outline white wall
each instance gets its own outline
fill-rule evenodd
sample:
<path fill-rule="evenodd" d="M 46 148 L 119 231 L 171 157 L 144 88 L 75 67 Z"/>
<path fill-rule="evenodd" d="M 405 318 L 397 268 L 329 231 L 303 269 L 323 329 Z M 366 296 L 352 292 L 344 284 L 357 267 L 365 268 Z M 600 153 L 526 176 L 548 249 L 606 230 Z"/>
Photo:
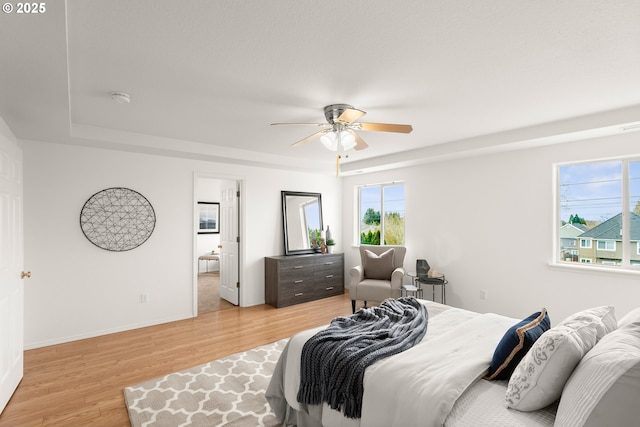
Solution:
<path fill-rule="evenodd" d="M 619 317 L 640 304 L 640 275 L 551 268 L 553 241 L 553 163 L 639 154 L 640 132 L 625 135 L 530 149 L 491 154 L 377 173 L 345 177 L 343 181 L 343 241 L 353 242 L 354 228 L 353 200 L 355 186 L 362 184 L 404 180 L 406 184 L 406 268 L 415 271 L 416 258 L 426 258 L 434 268 L 445 273 L 449 281 L 446 303 L 481 312 L 495 312 L 521 318 L 543 307 L 548 308 L 553 324 L 579 309 L 605 304 L 615 305 Z M 345 263 L 349 266 L 359 263 L 356 248 L 348 248 Z M 480 292 L 483 288 L 489 294 L 486 300 L 480 300 Z"/>
<path fill-rule="evenodd" d="M 330 175 L 320 175 L 198 161 L 21 140 L 24 154 L 25 269 L 33 272 L 32 279 L 25 284 L 25 348 L 32 348 L 175 320 L 193 316 L 193 286 L 196 257 L 193 241 L 194 172 L 241 178 L 245 186 L 241 204 L 246 219 L 241 225 L 241 305 L 248 306 L 264 303 L 264 256 L 284 254 L 280 190 L 319 192 L 323 195 L 323 215 L 336 234 L 340 232 L 340 181 Z M 143 194 L 153 206 L 157 217 L 156 227 L 149 240 L 139 247 L 127 252 L 110 252 L 96 247 L 85 238 L 79 224 L 80 210 L 87 199 L 96 192 L 114 186 L 128 187 Z M 150 303 L 140 303 L 140 293 L 149 293 Z"/>

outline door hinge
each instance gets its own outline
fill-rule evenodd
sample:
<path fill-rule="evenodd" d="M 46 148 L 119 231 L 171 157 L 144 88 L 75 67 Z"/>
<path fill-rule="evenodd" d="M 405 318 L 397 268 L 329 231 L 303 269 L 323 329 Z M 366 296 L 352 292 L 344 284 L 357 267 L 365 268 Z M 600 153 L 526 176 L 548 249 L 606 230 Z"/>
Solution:
<path fill-rule="evenodd" d="M 236 242 L 239 243 L 240 242 L 240 238 L 238 235 L 236 238 Z"/>
<path fill-rule="evenodd" d="M 237 194 L 238 199 L 240 196 L 240 192 L 238 189 Z"/>
<path fill-rule="evenodd" d="M 240 288 L 240 284 L 238 281 L 236 284 L 237 289 L 238 288 Z"/>

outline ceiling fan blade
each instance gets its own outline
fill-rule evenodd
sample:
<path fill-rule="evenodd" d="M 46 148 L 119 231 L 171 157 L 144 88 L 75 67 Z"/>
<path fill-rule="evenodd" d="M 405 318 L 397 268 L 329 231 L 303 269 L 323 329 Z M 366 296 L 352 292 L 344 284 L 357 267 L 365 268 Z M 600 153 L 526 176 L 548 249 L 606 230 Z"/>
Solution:
<path fill-rule="evenodd" d="M 275 126 L 329 126 L 329 124 L 327 123 L 273 123 L 270 125 Z"/>
<path fill-rule="evenodd" d="M 304 144 L 314 139 L 319 137 L 324 134 L 331 131 L 331 129 L 324 129 L 309 136 L 292 144 L 291 147 L 296 147 Z"/>
<path fill-rule="evenodd" d="M 341 123 L 349 125 L 360 118 L 366 114 L 364 111 L 351 108 L 347 108 L 349 109 L 345 109 L 335 121 Z"/>
<path fill-rule="evenodd" d="M 364 149 L 368 147 L 368 144 L 354 131 L 350 129 L 346 130 L 354 136 L 356 141 L 355 150 L 360 150 Z"/>
<path fill-rule="evenodd" d="M 372 123 L 355 123 L 351 125 L 354 128 L 369 131 L 381 131 L 388 132 L 405 133 L 409 133 L 413 130 L 411 125 L 399 124 Z"/>

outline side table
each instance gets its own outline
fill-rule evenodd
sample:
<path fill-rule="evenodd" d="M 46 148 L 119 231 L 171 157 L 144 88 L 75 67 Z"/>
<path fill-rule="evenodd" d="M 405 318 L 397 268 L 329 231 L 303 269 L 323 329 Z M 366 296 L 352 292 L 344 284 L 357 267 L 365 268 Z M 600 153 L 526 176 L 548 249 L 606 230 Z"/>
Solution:
<path fill-rule="evenodd" d="M 403 290 L 407 286 L 414 288 L 418 288 L 419 290 L 416 294 L 422 295 L 423 293 L 422 284 L 431 285 L 432 287 L 432 301 L 436 302 L 435 301 L 436 294 L 435 290 L 436 286 L 441 286 L 441 303 L 446 305 L 446 285 L 448 282 L 444 274 L 440 273 L 436 273 L 434 274 L 430 273 L 425 276 L 420 276 L 415 272 L 408 272 L 407 275 L 412 278 L 413 285 L 403 285 Z"/>

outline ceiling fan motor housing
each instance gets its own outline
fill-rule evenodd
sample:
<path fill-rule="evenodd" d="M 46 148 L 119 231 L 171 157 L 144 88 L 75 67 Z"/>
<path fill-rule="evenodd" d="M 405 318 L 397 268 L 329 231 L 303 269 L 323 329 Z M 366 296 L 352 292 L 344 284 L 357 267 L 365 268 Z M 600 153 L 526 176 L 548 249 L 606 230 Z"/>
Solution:
<path fill-rule="evenodd" d="M 324 111 L 326 120 L 331 124 L 335 124 L 335 120 L 346 110 L 355 108 L 350 105 L 346 104 L 332 104 L 324 107 Z"/>

